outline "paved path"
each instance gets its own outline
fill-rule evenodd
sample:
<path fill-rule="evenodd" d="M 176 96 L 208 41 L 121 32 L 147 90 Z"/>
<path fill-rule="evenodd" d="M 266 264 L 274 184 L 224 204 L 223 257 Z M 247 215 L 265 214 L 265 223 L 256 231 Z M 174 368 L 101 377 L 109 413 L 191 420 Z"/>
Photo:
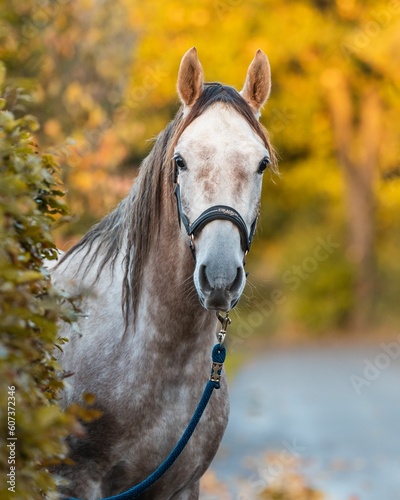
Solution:
<path fill-rule="evenodd" d="M 230 485 L 230 498 L 243 500 L 257 497 L 253 494 L 272 482 L 282 471 L 283 467 L 297 465 L 310 484 L 324 491 L 328 500 L 400 500 L 400 342 L 395 338 L 389 353 L 388 343 L 365 347 L 306 349 L 270 353 L 246 366 L 236 377 L 230 387 L 231 413 L 229 425 L 219 452 L 212 466 L 219 480 Z M 266 452 L 275 452 L 275 457 L 269 465 L 265 459 Z M 248 485 L 247 489 L 238 486 L 239 478 Z"/>

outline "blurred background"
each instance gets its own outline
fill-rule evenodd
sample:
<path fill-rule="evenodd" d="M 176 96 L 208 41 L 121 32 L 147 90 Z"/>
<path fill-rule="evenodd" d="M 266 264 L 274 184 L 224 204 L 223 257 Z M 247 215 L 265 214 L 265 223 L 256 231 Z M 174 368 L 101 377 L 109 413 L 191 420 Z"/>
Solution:
<path fill-rule="evenodd" d="M 175 87 L 180 59 L 186 50 L 196 45 L 208 81 L 221 81 L 240 89 L 255 51 L 260 47 L 269 55 L 272 71 L 272 93 L 261 118 L 279 155 L 281 176 L 265 176 L 262 215 L 248 265 L 251 274 L 245 295 L 233 317 L 229 371 L 232 387 L 232 432 L 203 485 L 203 498 L 322 498 L 400 498 L 400 484 L 378 474 L 386 462 L 369 462 L 366 449 L 346 458 L 346 451 L 331 444 L 337 455 L 320 455 L 325 434 L 338 427 L 349 440 L 359 429 L 362 416 L 369 415 L 359 442 L 377 439 L 377 448 L 392 466 L 395 455 L 384 452 L 385 430 L 392 436 L 389 421 L 398 426 L 400 403 L 397 394 L 400 350 L 399 305 L 400 258 L 400 1 L 310 0 L 209 0 L 197 1 L 60 0 L 0 0 L 0 59 L 5 62 L 9 83 L 30 91 L 34 100 L 25 106 L 43 124 L 36 137 L 40 149 L 52 152 L 62 164 L 72 221 L 57 230 L 57 242 L 65 250 L 127 194 L 154 136 L 163 129 L 179 108 Z M 338 491 L 337 471 L 349 471 L 347 460 L 356 460 L 353 478 L 365 472 L 364 486 L 353 485 Z M 247 401 L 246 373 L 256 366 L 262 375 L 258 382 L 265 390 Z M 366 480 L 377 475 L 389 489 L 383 496 L 376 496 L 377 487 Z M 250 426 L 255 434 L 233 445 L 241 426 Z M 268 472 L 271 459 L 280 465 L 278 473 L 266 472 L 266 478 L 255 472 L 260 463 Z M 314 488 L 311 484 L 327 467 L 337 472 Z M 244 453 L 254 460 L 244 463 L 243 443 L 253 440 L 258 449 Z M 297 464 L 300 458 L 317 460 L 319 471 Z M 332 392 L 320 416 L 321 386 L 325 395 L 328 385 Z M 302 431 L 314 427 L 313 445 Z M 296 438 L 300 450 L 289 452 L 284 440 L 292 446 Z M 238 405 L 247 412 L 239 418 Z M 333 374 L 341 373 L 343 386 Z M 358 462 L 358 454 L 369 463 Z M 305 405 L 311 413 L 304 416 Z"/>

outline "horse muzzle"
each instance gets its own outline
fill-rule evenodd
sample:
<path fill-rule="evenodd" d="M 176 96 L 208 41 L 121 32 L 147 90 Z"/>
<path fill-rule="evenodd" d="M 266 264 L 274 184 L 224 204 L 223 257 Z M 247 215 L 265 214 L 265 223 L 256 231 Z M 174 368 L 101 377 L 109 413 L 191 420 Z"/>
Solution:
<path fill-rule="evenodd" d="M 228 312 L 237 304 L 245 285 L 246 280 L 243 263 L 243 252 L 240 246 L 240 236 L 236 228 L 226 221 L 214 221 L 204 228 L 198 242 L 198 248 L 194 278 L 195 285 L 201 304 L 207 309 L 224 311 Z"/>
<path fill-rule="evenodd" d="M 228 311 L 234 307 L 239 300 L 245 281 L 243 266 L 236 267 L 236 273 L 232 270 L 228 269 L 222 274 L 220 269 L 213 269 L 214 266 L 202 264 L 199 270 L 199 292 L 200 299 L 206 309 Z"/>

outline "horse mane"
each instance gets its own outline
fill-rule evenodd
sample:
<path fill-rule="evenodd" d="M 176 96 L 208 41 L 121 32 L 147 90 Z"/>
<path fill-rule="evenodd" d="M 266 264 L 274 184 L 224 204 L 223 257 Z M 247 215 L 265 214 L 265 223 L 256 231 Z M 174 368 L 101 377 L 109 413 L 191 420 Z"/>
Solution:
<path fill-rule="evenodd" d="M 122 305 L 126 330 L 131 319 L 132 313 L 136 316 L 144 270 L 151 248 L 158 238 L 160 226 L 159 222 L 162 210 L 173 210 L 172 186 L 173 172 L 173 152 L 177 142 L 185 129 L 208 108 L 216 103 L 222 103 L 239 113 L 263 141 L 270 154 L 272 171 L 277 172 L 276 156 L 267 132 L 257 119 L 252 109 L 235 88 L 218 83 L 205 83 L 203 92 L 187 114 L 185 114 L 182 106 L 175 117 L 158 136 L 151 151 L 141 164 L 138 176 L 129 195 L 110 213 L 101 221 L 92 227 L 81 240 L 65 253 L 59 263 L 64 262 L 74 254 L 85 251 L 85 258 L 94 249 L 85 268 L 85 274 L 98 258 L 100 259 L 96 275 L 96 281 L 106 265 L 110 263 L 113 271 L 116 260 L 121 251 L 126 248 L 124 259 L 124 272 L 122 296 Z M 171 193 L 170 199 L 166 201 L 164 193 Z"/>

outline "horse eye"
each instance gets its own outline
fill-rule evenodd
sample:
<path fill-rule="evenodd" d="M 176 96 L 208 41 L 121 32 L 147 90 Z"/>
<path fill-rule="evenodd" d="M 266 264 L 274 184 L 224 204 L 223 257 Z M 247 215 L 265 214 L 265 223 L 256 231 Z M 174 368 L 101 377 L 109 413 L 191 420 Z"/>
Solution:
<path fill-rule="evenodd" d="M 260 163 L 258 167 L 258 173 L 263 173 L 267 167 L 270 162 L 270 159 L 268 157 L 264 157 L 262 161 Z"/>
<path fill-rule="evenodd" d="M 174 161 L 177 168 L 181 170 L 185 170 L 187 168 L 186 164 L 184 160 L 181 156 L 178 155 L 174 157 Z"/>

